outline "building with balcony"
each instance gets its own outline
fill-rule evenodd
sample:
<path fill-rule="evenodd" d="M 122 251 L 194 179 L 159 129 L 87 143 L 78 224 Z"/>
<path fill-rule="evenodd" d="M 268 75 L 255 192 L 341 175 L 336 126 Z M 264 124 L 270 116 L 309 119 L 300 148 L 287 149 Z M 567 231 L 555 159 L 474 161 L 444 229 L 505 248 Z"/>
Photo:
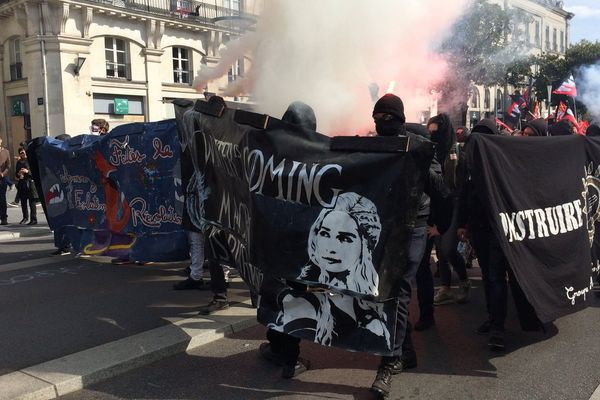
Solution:
<path fill-rule="evenodd" d="M 171 98 L 197 98 L 202 95 L 191 86 L 194 76 L 201 65 L 213 65 L 219 61 L 219 49 L 251 27 L 261 10 L 263 0 L 222 0 L 202 1 L 180 0 L 0 0 L 0 118 L 0 133 L 13 154 L 21 141 L 44 135 L 55 136 L 63 133 L 76 134 L 89 132 L 90 120 L 104 117 L 113 127 L 126 122 L 162 120 L 173 116 Z M 242 74 L 250 61 L 242 57 L 222 79 L 209 84 L 204 90 L 214 93 Z M 240 98 L 226 100 L 244 102 Z"/>
<path fill-rule="evenodd" d="M 514 8 L 522 12 L 523 19 L 516 27 L 515 34 L 509 39 L 521 42 L 526 51 L 526 55 L 532 55 L 553 54 L 564 55 L 568 47 L 570 39 L 570 21 L 575 15 L 563 9 L 564 2 L 559 0 L 487 0 L 491 3 L 497 4 L 505 9 Z M 514 88 L 499 86 L 490 87 L 474 86 L 468 103 L 467 122 L 469 126 L 483 118 L 495 116 L 502 117 L 508 107 L 510 100 L 509 96 L 514 92 Z M 542 110 L 542 115 L 546 115 L 548 108 L 548 104 L 541 104 Z"/>

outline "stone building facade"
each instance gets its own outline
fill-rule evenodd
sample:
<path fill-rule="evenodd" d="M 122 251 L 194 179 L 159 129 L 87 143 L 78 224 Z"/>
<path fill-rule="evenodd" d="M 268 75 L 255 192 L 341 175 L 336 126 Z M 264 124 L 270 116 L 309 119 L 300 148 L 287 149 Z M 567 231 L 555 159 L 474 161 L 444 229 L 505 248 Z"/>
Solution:
<path fill-rule="evenodd" d="M 256 22 L 255 16 L 261 12 L 262 0 L 216 0 L 209 1 L 171 0 L 0 0 L 0 124 L 0 133 L 13 153 L 20 142 L 37 136 L 88 133 L 92 118 L 105 118 L 113 127 L 126 122 L 160 120 L 173 116 L 171 98 L 197 98 L 203 96 L 192 85 L 194 75 L 201 65 L 213 65 L 219 61 L 219 49 L 227 42 L 237 37 Z M 243 73 L 244 65 L 250 61 L 242 58 L 230 70 L 228 76 L 211 83 L 200 91 L 216 92 Z M 243 102 L 244 98 L 228 99 Z"/>
<path fill-rule="evenodd" d="M 555 54 L 564 55 L 569 45 L 570 39 L 570 21 L 575 15 L 563 9 L 565 2 L 558 0 L 488 0 L 505 8 L 516 8 L 522 12 L 524 19 L 518 26 L 519 35 L 510 39 L 522 41 L 529 55 Z M 507 108 L 509 101 L 509 96 L 514 93 L 514 88 L 501 86 L 487 87 L 475 86 L 468 103 L 467 122 L 469 126 L 482 118 L 495 116 L 502 117 Z M 542 115 L 546 116 L 548 109 L 548 104 L 544 102 L 541 106 Z"/>

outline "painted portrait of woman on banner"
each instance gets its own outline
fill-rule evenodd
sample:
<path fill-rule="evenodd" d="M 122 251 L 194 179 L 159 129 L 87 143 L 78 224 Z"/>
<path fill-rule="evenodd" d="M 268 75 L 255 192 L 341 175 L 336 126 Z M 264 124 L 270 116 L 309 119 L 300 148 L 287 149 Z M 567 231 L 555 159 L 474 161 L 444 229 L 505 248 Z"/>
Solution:
<path fill-rule="evenodd" d="M 378 242 L 381 231 L 380 219 L 375 204 L 365 197 L 352 192 L 339 195 L 333 208 L 323 208 L 310 229 L 308 243 L 309 262 L 303 269 L 297 279 L 309 284 L 316 283 L 346 292 L 352 292 L 364 295 L 378 296 L 379 277 L 373 263 L 373 252 Z"/>

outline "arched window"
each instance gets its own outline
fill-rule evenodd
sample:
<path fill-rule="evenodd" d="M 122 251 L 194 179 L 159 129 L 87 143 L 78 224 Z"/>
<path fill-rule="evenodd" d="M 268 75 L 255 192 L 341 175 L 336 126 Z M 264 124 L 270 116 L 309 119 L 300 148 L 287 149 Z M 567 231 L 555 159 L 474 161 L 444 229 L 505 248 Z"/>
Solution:
<path fill-rule="evenodd" d="M 21 45 L 21 41 L 19 37 L 17 37 L 10 40 L 9 44 L 10 58 L 10 77 L 11 81 L 21 79 L 23 78 L 22 69 Z"/>
<path fill-rule="evenodd" d="M 490 89 L 488 88 L 485 89 L 484 100 L 484 109 L 490 109 L 490 104 L 491 98 Z"/>
<path fill-rule="evenodd" d="M 122 39 L 114 37 L 105 37 L 105 46 L 106 68 L 107 77 L 114 78 L 123 78 L 127 79 L 130 78 L 129 70 L 127 42 Z"/>
<path fill-rule="evenodd" d="M 471 108 L 479 108 L 479 91 L 477 88 L 473 88 L 473 91 L 471 99 Z"/>

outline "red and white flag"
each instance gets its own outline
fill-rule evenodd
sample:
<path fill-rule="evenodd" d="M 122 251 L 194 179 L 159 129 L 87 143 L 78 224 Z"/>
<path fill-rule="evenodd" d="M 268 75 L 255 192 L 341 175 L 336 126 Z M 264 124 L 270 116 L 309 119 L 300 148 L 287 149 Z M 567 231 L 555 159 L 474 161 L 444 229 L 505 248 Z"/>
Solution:
<path fill-rule="evenodd" d="M 561 84 L 560 87 L 552 92 L 554 94 L 565 95 L 573 97 L 577 97 L 577 92 L 576 85 L 572 74 L 570 77 Z"/>

